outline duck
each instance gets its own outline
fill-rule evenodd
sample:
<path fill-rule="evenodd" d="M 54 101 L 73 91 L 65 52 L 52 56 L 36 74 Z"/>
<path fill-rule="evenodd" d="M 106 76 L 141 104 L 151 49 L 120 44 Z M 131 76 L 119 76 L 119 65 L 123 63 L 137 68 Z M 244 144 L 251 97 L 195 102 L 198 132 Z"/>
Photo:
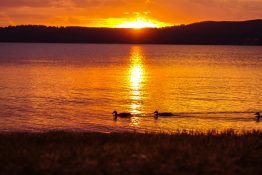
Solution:
<path fill-rule="evenodd" d="M 174 116 L 174 114 L 169 112 L 164 112 L 160 113 L 156 110 L 154 113 L 155 115 L 155 119 L 158 119 L 158 116 L 166 116 L 166 117 L 170 116 Z"/>
<path fill-rule="evenodd" d="M 130 118 L 131 117 L 131 113 L 124 113 L 126 112 L 122 113 L 117 113 L 117 111 L 113 111 L 112 115 L 113 113 L 116 121 L 118 117 L 125 118 Z"/>
<path fill-rule="evenodd" d="M 255 114 L 258 122 L 259 122 L 261 117 L 260 112 L 256 112 Z"/>

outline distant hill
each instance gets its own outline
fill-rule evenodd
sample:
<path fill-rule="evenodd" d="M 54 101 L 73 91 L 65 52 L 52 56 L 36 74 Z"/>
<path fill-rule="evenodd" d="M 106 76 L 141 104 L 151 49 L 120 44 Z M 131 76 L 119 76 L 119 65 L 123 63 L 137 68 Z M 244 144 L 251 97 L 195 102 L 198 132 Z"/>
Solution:
<path fill-rule="evenodd" d="M 201 44 L 224 45 L 262 45 L 262 20 L 249 20 L 251 21 L 231 22 L 227 21 L 219 22 L 209 21 L 196 23 L 185 25 L 161 28 L 131 29 L 105 28 L 72 27 L 53 27 L 30 25 L 14 26 L 4 27 L 0 28 L 0 42 L 29 42 L 52 43 L 130 43 L 153 44 Z"/>

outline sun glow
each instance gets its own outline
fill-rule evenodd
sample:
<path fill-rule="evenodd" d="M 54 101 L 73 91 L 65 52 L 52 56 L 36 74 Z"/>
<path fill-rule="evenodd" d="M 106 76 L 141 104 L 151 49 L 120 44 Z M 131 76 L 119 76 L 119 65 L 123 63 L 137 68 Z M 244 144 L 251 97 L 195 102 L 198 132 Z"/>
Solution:
<path fill-rule="evenodd" d="M 165 26 L 165 24 L 157 21 L 144 19 L 145 18 L 136 18 L 138 19 L 127 21 L 126 21 L 118 25 L 117 24 L 117 28 L 132 28 L 136 29 L 147 28 L 157 28 Z"/>

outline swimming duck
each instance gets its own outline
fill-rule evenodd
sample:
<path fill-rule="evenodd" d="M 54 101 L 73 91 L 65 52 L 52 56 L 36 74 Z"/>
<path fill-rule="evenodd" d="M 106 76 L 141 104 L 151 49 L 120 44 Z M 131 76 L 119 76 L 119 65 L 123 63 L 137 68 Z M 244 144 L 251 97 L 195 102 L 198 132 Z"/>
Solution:
<path fill-rule="evenodd" d="M 154 112 L 155 116 L 155 119 L 159 118 L 157 117 L 160 116 L 174 116 L 174 114 L 169 112 L 166 112 L 160 113 L 157 111 Z"/>
<path fill-rule="evenodd" d="M 131 117 L 131 113 L 119 113 L 118 115 L 117 111 L 113 111 L 112 115 L 113 113 L 115 117 L 115 120 L 118 118 L 116 117 L 127 118 Z"/>
<path fill-rule="evenodd" d="M 260 112 L 257 112 L 255 113 L 258 123 L 261 117 Z"/>

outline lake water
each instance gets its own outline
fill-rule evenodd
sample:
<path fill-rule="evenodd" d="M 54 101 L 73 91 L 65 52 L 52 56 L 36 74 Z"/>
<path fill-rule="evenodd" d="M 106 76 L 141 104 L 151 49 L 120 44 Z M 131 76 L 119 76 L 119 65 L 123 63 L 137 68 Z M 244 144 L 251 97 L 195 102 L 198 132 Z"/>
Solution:
<path fill-rule="evenodd" d="M 169 132 L 180 130 L 197 130 L 204 131 L 212 129 L 221 130 L 233 128 L 238 131 L 257 129 L 262 130 L 262 122 L 256 122 L 254 112 L 262 111 L 262 47 L 230 46 L 190 46 L 168 45 L 117 45 L 73 44 L 42 44 L 0 43 L 0 131 L 37 131 L 62 130 L 111 132 L 132 131 L 145 132 L 160 131 Z M 113 110 L 120 112 L 130 112 L 134 115 L 129 119 L 122 119 L 114 120 L 112 114 Z M 172 112 L 178 116 L 166 118 L 160 116 L 158 120 L 153 118 L 155 109 L 161 112 Z"/>

